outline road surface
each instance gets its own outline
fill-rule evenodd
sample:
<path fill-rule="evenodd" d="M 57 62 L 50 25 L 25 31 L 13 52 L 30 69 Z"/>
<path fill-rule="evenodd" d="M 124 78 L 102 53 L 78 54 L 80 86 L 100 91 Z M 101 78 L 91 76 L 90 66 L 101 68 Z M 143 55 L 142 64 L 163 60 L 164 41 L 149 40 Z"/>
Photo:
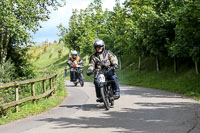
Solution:
<path fill-rule="evenodd" d="M 165 91 L 154 89 L 139 87 L 129 86 L 125 86 L 121 85 L 121 96 L 119 100 L 115 101 L 115 107 L 110 109 L 109 111 L 106 111 L 103 105 L 104 104 L 96 103 L 96 100 L 94 86 L 92 83 L 86 82 L 84 87 L 74 87 L 73 84 L 66 80 L 66 86 L 68 93 L 67 97 L 62 104 L 57 107 L 43 113 L 39 115 L 33 116 L 10 123 L 9 124 L 0 126 L 0 133 L 79 133 L 77 132 L 84 133 L 200 133 L 200 104 L 194 100 L 181 95 L 176 94 Z"/>

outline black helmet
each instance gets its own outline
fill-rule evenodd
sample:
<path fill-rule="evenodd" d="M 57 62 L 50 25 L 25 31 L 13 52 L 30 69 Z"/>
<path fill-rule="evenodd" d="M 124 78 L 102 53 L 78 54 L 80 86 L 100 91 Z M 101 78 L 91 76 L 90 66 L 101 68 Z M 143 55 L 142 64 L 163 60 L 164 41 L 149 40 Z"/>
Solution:
<path fill-rule="evenodd" d="M 95 49 L 96 49 L 97 46 L 101 47 L 105 47 L 105 44 L 103 40 L 98 40 L 100 39 L 96 40 L 95 40 L 93 44 Z"/>

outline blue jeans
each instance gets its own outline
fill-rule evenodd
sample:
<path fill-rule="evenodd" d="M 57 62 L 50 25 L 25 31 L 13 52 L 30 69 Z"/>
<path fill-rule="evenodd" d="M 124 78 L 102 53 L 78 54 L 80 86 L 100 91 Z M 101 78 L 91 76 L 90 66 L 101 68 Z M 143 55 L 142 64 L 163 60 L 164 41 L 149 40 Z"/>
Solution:
<path fill-rule="evenodd" d="M 113 80 L 113 82 L 111 82 L 111 86 L 113 90 L 113 92 L 114 94 L 119 93 L 120 93 L 120 90 L 118 80 L 116 74 L 115 75 L 114 70 L 110 71 L 105 75 L 108 80 Z M 97 98 L 101 97 L 101 94 L 100 89 L 97 84 L 96 80 L 94 80 L 95 87 L 96 95 Z"/>

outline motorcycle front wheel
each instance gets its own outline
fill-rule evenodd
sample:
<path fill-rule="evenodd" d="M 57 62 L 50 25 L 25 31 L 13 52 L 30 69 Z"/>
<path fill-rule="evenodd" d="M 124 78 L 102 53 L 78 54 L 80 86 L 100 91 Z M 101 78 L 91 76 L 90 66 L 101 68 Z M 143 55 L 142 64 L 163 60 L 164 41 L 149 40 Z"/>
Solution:
<path fill-rule="evenodd" d="M 74 84 L 76 87 L 78 83 L 76 82 L 74 82 Z"/>
<path fill-rule="evenodd" d="M 80 74 L 80 81 L 79 81 L 82 88 L 84 85 L 84 83 L 83 76 L 84 75 Z"/>
<path fill-rule="evenodd" d="M 82 88 L 84 85 L 84 81 L 82 80 L 80 80 L 80 84 Z"/>
<path fill-rule="evenodd" d="M 110 109 L 110 104 L 108 95 L 106 91 L 106 88 L 105 87 L 101 87 L 100 89 L 102 98 L 104 103 L 104 105 L 107 111 L 108 110 Z"/>

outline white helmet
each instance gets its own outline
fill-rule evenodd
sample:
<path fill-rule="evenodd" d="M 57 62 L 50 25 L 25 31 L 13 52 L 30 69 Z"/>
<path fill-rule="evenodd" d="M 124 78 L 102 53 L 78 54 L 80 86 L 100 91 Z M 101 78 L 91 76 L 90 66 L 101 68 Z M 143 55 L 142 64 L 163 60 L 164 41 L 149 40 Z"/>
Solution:
<path fill-rule="evenodd" d="M 75 51 L 72 51 L 72 55 L 78 55 L 77 51 L 73 50 Z"/>

